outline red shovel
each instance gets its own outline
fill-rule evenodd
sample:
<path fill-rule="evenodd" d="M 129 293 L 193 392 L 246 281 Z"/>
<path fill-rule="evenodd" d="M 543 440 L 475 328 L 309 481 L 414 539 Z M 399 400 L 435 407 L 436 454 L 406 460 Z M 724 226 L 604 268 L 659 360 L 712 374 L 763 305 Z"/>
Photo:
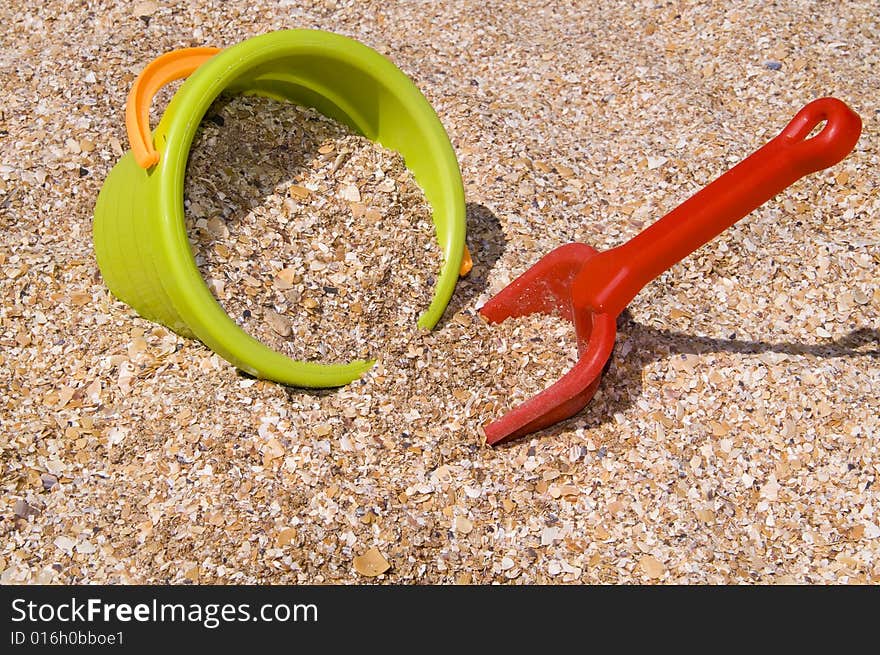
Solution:
<path fill-rule="evenodd" d="M 510 317 L 555 312 L 575 325 L 580 359 L 572 369 L 553 385 L 484 427 L 488 445 L 531 433 L 577 414 L 593 397 L 615 341 L 617 316 L 646 284 L 805 175 L 837 164 L 854 148 L 861 131 L 861 118 L 841 101 L 827 96 L 807 104 L 777 137 L 629 241 L 602 253 L 585 244 L 573 243 L 554 249 L 490 300 L 479 311 L 492 324 Z M 807 136 L 824 121 L 825 125 L 815 137 Z"/>

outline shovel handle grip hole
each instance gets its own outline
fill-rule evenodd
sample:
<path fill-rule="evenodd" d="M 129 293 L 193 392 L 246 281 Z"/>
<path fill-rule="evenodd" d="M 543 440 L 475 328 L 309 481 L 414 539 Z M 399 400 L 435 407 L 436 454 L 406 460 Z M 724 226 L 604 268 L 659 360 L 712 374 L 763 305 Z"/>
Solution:
<path fill-rule="evenodd" d="M 811 131 L 804 140 L 808 140 L 817 136 L 822 132 L 827 124 L 827 119 L 817 124 Z"/>
<path fill-rule="evenodd" d="M 837 163 L 851 151 L 858 139 L 861 131 L 861 120 L 846 104 L 834 98 L 826 97 L 813 101 L 800 110 L 780 134 L 781 140 L 792 149 L 792 155 L 801 175 L 827 168 Z"/>
<path fill-rule="evenodd" d="M 798 142 L 800 141 L 804 142 L 819 137 L 824 130 L 828 127 L 829 121 L 827 116 L 796 116 L 783 131 L 782 134 L 793 141 Z"/>

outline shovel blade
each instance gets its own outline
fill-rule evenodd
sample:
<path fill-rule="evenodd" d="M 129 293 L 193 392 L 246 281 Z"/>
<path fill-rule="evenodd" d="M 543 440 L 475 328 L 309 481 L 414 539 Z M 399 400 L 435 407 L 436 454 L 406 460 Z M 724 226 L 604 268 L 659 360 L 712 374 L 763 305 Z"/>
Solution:
<path fill-rule="evenodd" d="M 574 415 L 586 406 L 597 390 L 604 367 L 612 352 L 616 335 L 616 317 L 609 314 L 596 314 L 586 309 L 574 309 L 572 301 L 572 284 L 585 262 L 596 254 L 596 250 L 585 244 L 573 243 L 559 247 L 544 257 L 495 296 L 480 309 L 480 313 L 492 323 L 500 322 L 507 318 L 523 316 L 535 313 L 557 313 L 575 325 L 580 356 L 574 367 L 554 384 L 498 419 L 484 426 L 487 444 L 492 445 L 537 431 Z"/>

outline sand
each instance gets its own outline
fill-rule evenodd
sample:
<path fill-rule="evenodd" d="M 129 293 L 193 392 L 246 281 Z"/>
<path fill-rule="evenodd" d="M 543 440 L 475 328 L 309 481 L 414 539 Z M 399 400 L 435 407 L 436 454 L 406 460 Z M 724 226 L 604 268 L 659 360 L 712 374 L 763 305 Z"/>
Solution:
<path fill-rule="evenodd" d="M 875 584 L 880 581 L 880 322 L 880 221 L 878 108 L 880 23 L 875 2 L 669 3 L 396 2 L 254 2 L 248 4 L 139 2 L 10 4 L 0 13 L 0 583 L 283 583 Z M 245 377 L 203 345 L 144 319 L 109 293 L 96 264 L 91 239 L 92 210 L 102 182 L 126 148 L 123 103 L 135 76 L 151 59 L 175 47 L 232 45 L 255 34 L 292 27 L 322 29 L 350 36 L 383 53 L 412 78 L 438 112 L 459 157 L 468 205 L 468 244 L 476 266 L 459 284 L 440 324 L 430 333 L 414 328 L 425 290 L 376 314 L 388 324 L 351 346 L 379 358 L 363 379 L 340 389 L 306 391 Z M 552 248 L 576 240 L 603 249 L 622 243 L 778 133 L 800 107 L 824 94 L 839 97 L 860 113 L 865 127 L 856 148 L 841 164 L 803 179 L 647 286 L 620 319 L 615 355 L 590 406 L 566 422 L 495 448 L 485 446 L 481 426 L 558 378 L 573 361 L 571 328 L 554 316 L 489 326 L 476 312 L 488 299 Z M 192 215 L 192 240 L 206 272 L 224 281 L 224 258 L 210 259 L 227 236 L 246 245 L 242 259 L 261 271 L 285 270 L 284 240 L 261 238 L 258 218 L 285 204 L 254 182 L 252 203 L 223 225 Z M 411 193 L 395 208 L 417 224 L 421 200 Z M 303 321 L 302 295 L 271 310 Z M 277 180 L 279 196 L 297 200 L 297 177 Z M 274 280 L 249 273 L 270 299 Z M 432 254 L 407 264 L 426 276 Z M 280 328 L 286 326 L 269 316 L 248 329 Z M 272 143 L 254 143 L 256 158 L 271 156 Z M 154 125 L 170 95 L 166 91 L 153 106 Z M 424 230 L 399 244 L 431 243 Z M 206 193 L 206 182 L 192 179 L 192 194 Z M 317 159 L 302 175 L 324 175 Z M 341 205 L 340 225 L 357 214 Z"/>

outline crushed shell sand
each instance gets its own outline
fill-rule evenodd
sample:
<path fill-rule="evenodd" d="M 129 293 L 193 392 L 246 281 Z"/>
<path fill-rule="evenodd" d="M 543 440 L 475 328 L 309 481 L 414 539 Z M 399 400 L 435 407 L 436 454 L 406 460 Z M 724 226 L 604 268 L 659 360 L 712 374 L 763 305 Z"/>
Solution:
<path fill-rule="evenodd" d="M 442 259 L 433 231 L 430 208 L 400 155 L 380 147 L 314 111 L 263 98 L 239 97 L 215 104 L 194 143 L 187 174 L 186 207 L 197 265 L 226 312 L 254 337 L 295 359 L 337 362 L 375 357 L 387 346 L 385 342 L 415 338 L 418 316 L 428 307 Z"/>
<path fill-rule="evenodd" d="M 0 14 L 0 582 L 283 583 L 880 583 L 880 250 L 878 14 L 874 0 L 855 0 L 818 12 L 813 2 L 542 3 L 486 0 L 453 3 L 321 1 L 228 3 L 100 2 L 89 12 L 78 3 L 50 1 L 4 4 Z M 468 201 L 468 244 L 476 261 L 436 330 L 422 334 L 411 328 L 425 298 L 381 316 L 387 332 L 363 343 L 381 359 L 362 381 L 337 390 L 307 392 L 242 377 L 205 347 L 142 319 L 108 293 L 94 261 L 90 232 L 93 206 L 102 182 L 126 147 L 122 108 L 133 79 L 151 58 L 177 47 L 230 44 L 286 26 L 320 28 L 351 36 L 385 54 L 414 80 L 435 108 L 459 156 Z M 822 94 L 839 96 L 863 116 L 864 132 L 854 152 L 837 166 L 801 181 L 645 288 L 621 319 L 615 354 L 596 397 L 583 414 L 497 450 L 482 446 L 479 426 L 556 377 L 571 359 L 572 333 L 559 319 L 534 317 L 521 324 L 489 327 L 475 313 L 484 301 L 551 248 L 575 239 L 603 249 L 624 241 L 778 132 L 798 108 Z M 306 202 L 340 203 L 331 231 L 355 218 L 332 192 L 297 197 L 299 180 L 323 181 L 327 162 L 320 157 L 288 163 L 261 111 L 250 124 L 267 136 L 245 158 L 284 172 L 275 184 L 221 174 L 237 157 L 227 138 L 248 118 L 203 126 L 218 142 L 196 148 L 219 159 L 207 172 L 216 188 L 190 179 L 193 198 L 205 193 L 205 208 L 190 233 L 203 270 L 236 291 L 222 301 L 272 310 L 294 322 L 321 318 L 279 299 L 269 274 L 317 251 L 262 240 L 288 234 L 272 211 L 291 201 L 290 222 L 331 215 L 304 210 Z M 425 207 L 385 152 L 356 145 L 335 127 L 288 108 L 277 117 L 325 144 L 386 163 L 398 188 L 376 209 L 401 212 L 419 226 Z M 260 285 L 250 297 L 215 248 L 222 243 Z M 350 174 L 363 200 L 378 179 L 339 167 L 327 190 Z M 271 323 L 253 312 L 245 327 L 271 340 Z M 207 245 L 217 215 L 231 235 Z M 436 271 L 436 253 L 424 252 L 417 274 Z M 304 271 L 302 300 L 324 271 Z M 346 358 L 361 348 L 357 339 L 334 345 Z M 153 104 L 154 126 L 174 85 Z M 432 241 L 422 234 L 404 237 L 400 247 Z M 342 340 L 354 330 L 321 330 Z M 253 231 L 262 221 L 274 225 L 265 235 Z"/>

